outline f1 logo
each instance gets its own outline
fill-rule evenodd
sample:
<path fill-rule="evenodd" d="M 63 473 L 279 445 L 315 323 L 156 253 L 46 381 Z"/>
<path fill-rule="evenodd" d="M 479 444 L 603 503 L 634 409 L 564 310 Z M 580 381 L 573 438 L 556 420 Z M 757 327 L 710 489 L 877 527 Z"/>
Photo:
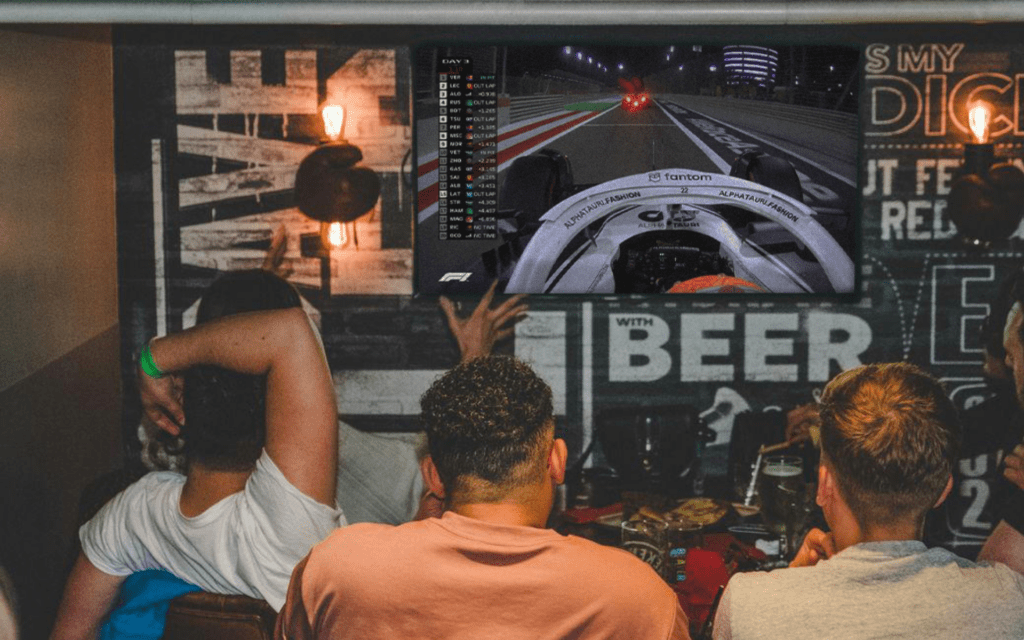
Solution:
<path fill-rule="evenodd" d="M 471 272 L 448 272 L 440 278 L 439 282 L 444 282 L 453 281 L 464 282 L 470 278 L 472 274 Z"/>

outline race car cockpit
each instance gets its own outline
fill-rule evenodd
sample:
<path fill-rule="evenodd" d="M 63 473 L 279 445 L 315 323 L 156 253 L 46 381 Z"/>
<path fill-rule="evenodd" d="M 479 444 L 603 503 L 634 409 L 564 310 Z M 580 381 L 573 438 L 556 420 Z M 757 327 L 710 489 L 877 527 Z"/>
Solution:
<path fill-rule="evenodd" d="M 587 186 L 574 185 L 570 160 L 556 151 L 548 149 L 515 160 L 509 168 L 499 195 L 499 224 L 504 244 L 483 254 L 469 269 L 475 276 L 465 283 L 452 283 L 449 292 L 470 291 L 497 278 L 500 290 L 509 293 L 646 293 L 691 292 L 847 293 L 853 291 L 855 268 L 849 253 L 821 223 L 818 214 L 803 202 L 799 178 L 788 161 L 755 151 L 738 157 L 729 176 L 684 169 L 661 169 Z"/>

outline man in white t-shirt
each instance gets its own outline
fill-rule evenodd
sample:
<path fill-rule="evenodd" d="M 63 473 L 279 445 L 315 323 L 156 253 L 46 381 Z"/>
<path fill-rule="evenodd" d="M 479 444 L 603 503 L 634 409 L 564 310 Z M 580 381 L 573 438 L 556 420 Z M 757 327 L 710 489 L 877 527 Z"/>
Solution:
<path fill-rule="evenodd" d="M 349 523 L 364 522 L 403 523 L 416 516 L 424 491 L 418 463 L 427 449 L 423 432 L 379 432 L 363 431 L 339 419 L 339 448 L 337 470 L 337 503 Z M 287 281 L 264 267 L 265 269 L 230 272 L 223 275 L 203 293 L 195 318 L 185 320 L 186 327 L 234 313 L 301 306 L 309 312 L 311 307 Z M 492 306 L 496 282 L 466 316 L 461 311 L 461 305 L 442 296 L 439 301 L 463 359 L 489 354 L 495 344 L 513 335 L 515 323 L 523 319 L 528 308 L 522 294 L 509 297 Z M 137 432 L 142 445 L 141 456 L 143 465 L 151 471 L 174 471 L 184 473 L 186 459 L 180 438 L 171 437 L 147 419 L 142 419 Z M 233 403 L 253 421 L 262 421 L 262 415 L 255 416 L 250 408 L 263 406 L 262 392 L 256 397 L 245 389 Z M 313 320 L 319 327 L 319 319 L 311 314 Z"/>
<path fill-rule="evenodd" d="M 183 374 L 157 379 L 139 369 L 138 380 L 147 417 L 164 431 L 183 437 L 187 476 L 171 471 L 152 472 L 110 501 L 80 532 L 83 551 L 69 579 L 53 638 L 95 637 L 95 628 L 108 612 L 126 575 L 146 569 L 161 568 L 207 591 L 260 597 L 279 610 L 293 567 L 310 548 L 345 521 L 335 502 L 339 446 L 334 393 L 319 337 L 301 311 L 299 294 L 288 282 L 266 271 L 255 270 L 225 274 L 208 288 L 198 309 L 198 328 L 151 343 L 151 352 L 139 362 Z M 442 298 L 441 304 L 464 359 L 490 352 L 494 343 L 508 337 L 527 308 L 516 295 L 491 308 L 493 286 L 468 317 L 460 317 L 451 301 Z M 218 320 L 226 316 L 270 309 L 288 310 Z M 346 470 L 351 477 L 370 461 Z M 365 451 L 347 451 L 349 461 Z"/>
<path fill-rule="evenodd" d="M 249 595 L 267 600 L 275 609 L 281 607 L 292 568 L 312 546 L 345 521 L 335 502 L 338 431 L 334 387 L 319 338 L 304 312 L 296 307 L 221 317 L 184 332 L 153 340 L 140 357 L 139 387 L 147 417 L 172 434 L 184 430 L 188 473 L 152 472 L 113 499 L 80 532 L 83 550 L 69 577 L 52 638 L 91 638 L 114 602 L 124 577 L 139 570 L 161 568 L 208 591 Z M 265 411 L 265 434 L 253 430 L 254 417 Z M 231 400 L 244 396 L 259 404 L 249 408 Z M 185 378 L 163 373 L 187 371 Z"/>

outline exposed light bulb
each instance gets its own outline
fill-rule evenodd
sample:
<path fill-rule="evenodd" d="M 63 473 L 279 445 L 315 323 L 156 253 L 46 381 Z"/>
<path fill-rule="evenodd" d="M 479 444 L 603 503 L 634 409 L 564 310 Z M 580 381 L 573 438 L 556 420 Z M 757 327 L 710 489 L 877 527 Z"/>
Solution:
<path fill-rule="evenodd" d="M 988 139 L 991 114 L 989 106 L 983 102 L 979 102 L 969 110 L 969 126 L 979 144 L 985 143 Z"/>
<path fill-rule="evenodd" d="M 338 105 L 325 105 L 322 111 L 322 115 L 324 123 L 324 129 L 327 136 L 330 140 L 335 141 L 341 137 L 344 125 L 344 109 Z"/>
<path fill-rule="evenodd" d="M 328 234 L 328 240 L 331 246 L 336 247 L 342 247 L 347 241 L 347 235 L 344 227 L 341 222 L 333 222 L 329 225 Z"/>

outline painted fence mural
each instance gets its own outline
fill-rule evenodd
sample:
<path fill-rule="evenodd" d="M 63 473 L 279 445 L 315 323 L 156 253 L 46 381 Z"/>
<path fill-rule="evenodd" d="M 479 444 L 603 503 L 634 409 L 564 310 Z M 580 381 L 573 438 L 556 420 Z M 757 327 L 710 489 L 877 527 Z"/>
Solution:
<path fill-rule="evenodd" d="M 411 154 L 409 50 L 402 48 L 335 45 L 328 36 L 295 45 L 276 36 L 254 37 L 240 30 L 225 30 L 219 39 L 182 31 L 122 29 L 115 48 L 119 259 L 124 354 L 148 336 L 191 326 L 202 289 L 225 271 L 261 267 L 275 241 L 282 244 L 277 270 L 301 289 L 309 310 L 330 334 L 338 319 L 334 312 L 351 306 L 351 296 L 411 294 L 412 265 L 411 181 L 407 164 Z M 381 197 L 371 212 L 344 226 L 345 242 L 328 253 L 330 281 L 325 283 L 322 258 L 309 250 L 310 240 L 319 240 L 320 224 L 297 210 L 293 188 L 297 167 L 324 139 L 320 111 L 324 104 L 341 104 L 346 111 L 344 138 L 362 151 L 362 164 L 376 171 L 381 183 Z M 328 349 L 346 351 L 337 361 L 351 360 L 345 338 L 328 341 Z M 136 415 L 130 399 L 125 431 L 130 442 Z M 369 349 L 388 361 L 388 349 Z"/>
<path fill-rule="evenodd" d="M 207 47 L 129 41 L 115 47 L 121 306 L 126 373 L 132 348 L 151 335 L 184 327 L 201 290 L 221 271 L 260 266 L 275 228 L 284 224 L 290 277 L 317 312 L 339 392 L 340 413 L 352 424 L 365 429 L 413 429 L 420 395 L 436 375 L 456 362 L 458 353 L 434 298 L 412 297 L 412 247 L 410 70 L 408 50 L 319 44 L 223 47 L 211 32 Z M 837 371 L 867 362 L 906 360 L 925 366 L 947 382 L 957 405 L 968 408 L 986 397 L 979 330 L 1000 281 L 1022 264 L 1019 232 L 982 250 L 966 248 L 946 210 L 969 137 L 966 111 L 971 101 L 986 100 L 992 107 L 995 154 L 1023 167 L 1024 120 L 1021 107 L 1024 49 L 990 51 L 975 43 L 873 44 L 864 45 L 861 97 L 861 296 L 850 302 L 697 302 L 669 296 L 532 298 L 530 318 L 518 325 L 510 351 L 534 364 L 555 390 L 559 426 L 577 456 L 591 440 L 594 414 L 603 407 L 620 404 L 690 404 L 707 416 L 721 443 L 728 438 L 732 420 L 714 408 L 760 411 L 806 403 Z M 290 189 L 298 161 L 315 146 L 317 108 L 332 97 L 359 107 L 350 138 L 382 177 L 382 198 L 373 214 L 355 224 L 359 245 L 335 251 L 331 297 L 320 295 L 317 260 L 301 257 L 301 236 L 315 225 L 295 209 Z M 967 463 L 994 466 L 995 458 Z"/>
<path fill-rule="evenodd" d="M 292 192 L 297 166 L 323 139 L 320 109 L 325 104 L 342 104 L 346 110 L 345 136 L 362 151 L 363 163 L 381 176 L 382 196 L 373 211 L 346 227 L 348 242 L 330 252 L 332 294 L 411 294 L 411 230 L 401 168 L 410 151 L 408 51 L 326 45 L 210 46 L 132 43 L 118 45 L 118 159 L 121 280 L 128 288 L 121 306 L 147 318 L 159 334 L 189 325 L 200 290 L 219 272 L 262 266 L 274 233 L 283 234 L 284 249 L 280 269 L 324 307 L 331 296 L 317 295 L 322 286 L 319 258 L 302 251 L 303 236 L 319 233 L 319 224 L 297 210 Z"/>

